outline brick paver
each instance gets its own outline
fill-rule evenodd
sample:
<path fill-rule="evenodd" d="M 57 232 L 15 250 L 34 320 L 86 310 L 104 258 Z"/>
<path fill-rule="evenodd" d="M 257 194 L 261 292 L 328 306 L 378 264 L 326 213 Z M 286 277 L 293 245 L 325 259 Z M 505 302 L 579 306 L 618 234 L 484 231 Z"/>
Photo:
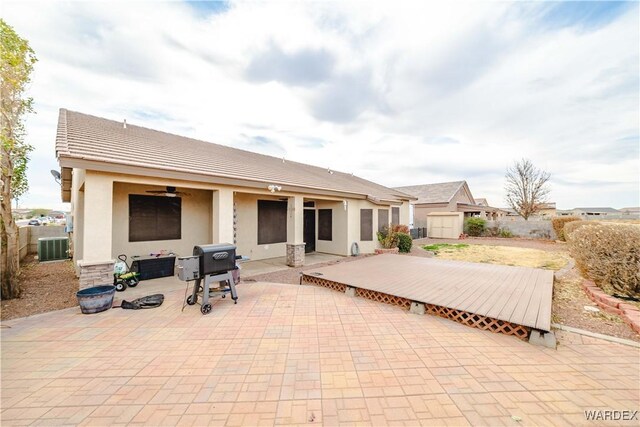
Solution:
<path fill-rule="evenodd" d="M 245 283 L 238 287 L 240 299 L 236 306 L 225 300 L 216 301 L 211 315 L 202 316 L 197 306 L 182 308 L 183 291 L 167 291 L 165 304 L 157 309 L 136 311 L 114 310 L 94 315 L 82 315 L 77 308 L 2 323 L 1 425 L 233 425 L 313 424 L 318 425 L 596 425 L 585 420 L 584 410 L 640 410 L 640 350 L 560 331 L 558 350 L 535 347 L 515 338 L 473 329 L 437 317 L 412 315 L 401 309 L 311 286 Z"/>

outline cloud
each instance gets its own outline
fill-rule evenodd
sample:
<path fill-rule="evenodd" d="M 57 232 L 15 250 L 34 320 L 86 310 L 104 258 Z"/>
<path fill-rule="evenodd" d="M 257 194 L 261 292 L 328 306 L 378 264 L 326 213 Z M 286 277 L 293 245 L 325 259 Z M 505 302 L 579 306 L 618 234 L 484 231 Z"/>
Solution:
<path fill-rule="evenodd" d="M 365 71 L 335 77 L 329 82 L 321 87 L 312 97 L 310 109 L 312 115 L 319 120 L 341 123 L 345 123 L 350 122 L 356 119 L 367 109 L 378 110 L 380 107 L 376 92 L 371 84 L 369 71 Z"/>
<path fill-rule="evenodd" d="M 480 2 L 464 3 L 402 2 L 392 5 L 381 2 L 131 2 L 115 0 L 110 2 L 8 1 L 3 2 L 3 18 L 31 43 L 38 57 L 30 89 L 37 113 L 27 119 L 28 141 L 35 147 L 28 174 L 32 189 L 21 204 L 60 207 L 59 190 L 48 171 L 57 167 L 54 148 L 58 108 L 62 107 L 192 137 L 347 172 L 390 186 L 467 179 L 474 195 L 502 205 L 504 168 L 515 159 L 526 157 L 552 173 L 552 198 L 560 206 L 590 205 L 639 206 L 640 71 L 638 3 L 588 2 L 530 3 Z"/>
<path fill-rule="evenodd" d="M 257 82 L 263 82 L 276 81 L 294 86 L 308 86 L 315 85 L 328 79 L 331 74 L 333 62 L 333 57 L 326 51 L 322 49 L 306 49 L 288 53 L 283 52 L 277 45 L 270 44 L 268 48 L 253 57 L 246 70 L 246 75 L 249 80 Z"/>

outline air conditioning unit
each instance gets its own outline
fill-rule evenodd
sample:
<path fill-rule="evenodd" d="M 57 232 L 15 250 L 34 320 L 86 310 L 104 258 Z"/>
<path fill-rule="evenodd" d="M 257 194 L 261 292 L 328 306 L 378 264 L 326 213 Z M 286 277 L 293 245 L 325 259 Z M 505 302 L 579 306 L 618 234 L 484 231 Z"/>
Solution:
<path fill-rule="evenodd" d="M 38 239 L 38 258 L 40 262 L 69 259 L 69 237 L 47 237 Z"/>

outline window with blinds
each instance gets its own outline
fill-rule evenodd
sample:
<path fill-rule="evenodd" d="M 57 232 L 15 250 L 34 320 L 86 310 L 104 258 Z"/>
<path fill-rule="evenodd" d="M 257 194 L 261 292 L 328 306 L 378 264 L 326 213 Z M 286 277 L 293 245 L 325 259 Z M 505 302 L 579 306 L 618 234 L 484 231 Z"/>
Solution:
<path fill-rule="evenodd" d="M 177 240 L 181 239 L 181 203 L 182 199 L 179 197 L 169 197 L 141 195 L 129 194 L 129 241 L 132 242 L 165 240 Z"/>

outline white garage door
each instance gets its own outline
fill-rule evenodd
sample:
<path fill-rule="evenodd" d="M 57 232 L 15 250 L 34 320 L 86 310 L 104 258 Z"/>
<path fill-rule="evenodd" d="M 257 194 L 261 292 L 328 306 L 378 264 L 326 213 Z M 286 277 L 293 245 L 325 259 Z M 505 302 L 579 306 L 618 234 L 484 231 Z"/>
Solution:
<path fill-rule="evenodd" d="M 445 213 L 432 213 L 427 215 L 427 235 L 431 238 L 442 238 L 457 239 L 462 232 L 462 213 L 452 212 Z"/>

